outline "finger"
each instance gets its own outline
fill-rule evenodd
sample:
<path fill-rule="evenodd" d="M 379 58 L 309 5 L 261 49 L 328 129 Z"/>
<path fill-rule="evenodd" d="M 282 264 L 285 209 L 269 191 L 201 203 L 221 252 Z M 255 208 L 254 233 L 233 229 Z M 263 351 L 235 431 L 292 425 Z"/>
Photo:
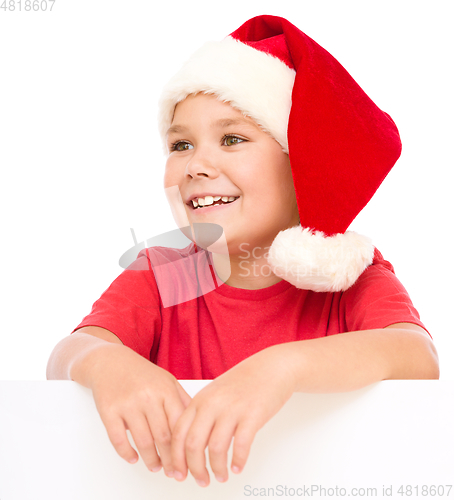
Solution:
<path fill-rule="evenodd" d="M 194 419 L 187 433 L 184 445 L 187 467 L 199 485 L 203 487 L 208 486 L 210 479 L 208 471 L 206 467 L 206 459 L 205 452 L 212 430 L 214 424 L 214 420 L 205 418 L 201 418 L 199 413 Z"/>
<path fill-rule="evenodd" d="M 140 414 L 129 421 L 128 426 L 134 441 L 138 449 L 139 453 L 148 469 L 154 472 L 161 470 L 161 461 L 157 453 L 154 439 L 147 420 L 144 415 Z"/>
<path fill-rule="evenodd" d="M 189 396 L 189 395 L 179 383 L 177 383 L 177 389 L 180 397 L 183 403 L 185 409 L 186 409 L 192 400 L 191 396 Z"/>
<path fill-rule="evenodd" d="M 147 414 L 147 418 L 155 444 L 157 448 L 160 457 L 160 461 L 164 469 L 165 474 L 169 477 L 173 477 L 174 469 L 172 463 L 170 447 L 171 447 L 171 438 L 172 436 L 167 417 L 164 411 L 149 413 Z"/>
<path fill-rule="evenodd" d="M 217 422 L 211 433 L 208 444 L 208 451 L 211 468 L 217 481 L 224 482 L 228 480 L 228 469 L 227 464 L 228 456 L 228 452 L 235 430 L 235 425 L 233 421 L 225 419 L 227 420 Z"/>
<path fill-rule="evenodd" d="M 255 427 L 252 423 L 244 422 L 238 426 L 234 436 L 232 460 L 231 467 L 232 472 L 236 473 L 240 473 L 243 469 L 246 463 L 254 437 L 257 431 Z"/>
<path fill-rule="evenodd" d="M 195 414 L 195 410 L 192 408 L 188 408 L 183 413 L 178 420 L 173 428 L 171 444 L 171 460 L 175 473 L 174 477 L 178 480 L 184 480 L 187 474 L 187 468 L 185 444 L 188 431 L 192 424 Z"/>
<path fill-rule="evenodd" d="M 177 422 L 192 399 L 189 396 L 180 385 L 181 391 L 177 390 L 180 397 L 167 398 L 164 402 L 164 408 L 170 428 L 172 432 Z"/>
<path fill-rule="evenodd" d="M 156 446 L 159 454 L 161 463 L 164 469 L 165 474 L 169 477 L 173 477 L 174 469 L 171 457 L 171 445 L 172 429 L 183 412 L 185 408 L 184 404 L 179 396 L 168 398 L 164 401 L 164 407 L 162 412 L 160 405 L 148 408 L 146 417 Z"/>
<path fill-rule="evenodd" d="M 119 456 L 130 463 L 136 463 L 139 457 L 137 453 L 131 445 L 126 434 L 126 425 L 122 418 L 116 417 L 105 418 L 101 417 L 105 426 L 109 439 Z"/>

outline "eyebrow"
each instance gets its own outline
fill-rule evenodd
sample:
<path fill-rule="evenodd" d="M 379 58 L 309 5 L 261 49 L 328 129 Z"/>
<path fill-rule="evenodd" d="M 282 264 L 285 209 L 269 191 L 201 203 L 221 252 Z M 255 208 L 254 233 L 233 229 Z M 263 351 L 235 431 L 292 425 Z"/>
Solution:
<path fill-rule="evenodd" d="M 216 127 L 221 128 L 225 128 L 230 126 L 241 125 L 239 124 L 251 125 L 251 123 L 247 120 L 243 118 L 238 118 L 232 119 L 229 118 L 225 119 L 220 119 L 216 121 L 213 125 Z"/>
<path fill-rule="evenodd" d="M 172 133 L 181 133 L 187 131 L 187 127 L 179 125 L 174 125 L 169 128 L 166 135 L 168 135 Z"/>
<path fill-rule="evenodd" d="M 222 118 L 212 123 L 212 128 L 226 128 L 230 126 L 242 125 L 251 126 L 255 126 L 255 122 L 247 120 L 243 118 L 234 118 L 236 119 L 228 118 Z M 181 125 L 176 124 L 170 127 L 168 130 L 166 136 L 172 133 L 176 134 L 183 133 L 188 131 L 188 127 Z"/>

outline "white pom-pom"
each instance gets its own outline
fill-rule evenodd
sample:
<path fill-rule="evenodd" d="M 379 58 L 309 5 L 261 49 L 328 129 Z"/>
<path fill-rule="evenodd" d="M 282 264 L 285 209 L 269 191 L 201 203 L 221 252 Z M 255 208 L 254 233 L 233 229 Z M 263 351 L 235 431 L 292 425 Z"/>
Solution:
<path fill-rule="evenodd" d="M 280 232 L 271 245 L 268 256 L 268 261 L 274 273 L 298 288 L 321 292 L 332 292 L 343 291 L 351 287 L 362 273 L 372 262 L 374 254 L 374 246 L 369 238 L 353 232 L 348 232 L 328 237 L 319 231 L 314 231 L 298 226 Z"/>

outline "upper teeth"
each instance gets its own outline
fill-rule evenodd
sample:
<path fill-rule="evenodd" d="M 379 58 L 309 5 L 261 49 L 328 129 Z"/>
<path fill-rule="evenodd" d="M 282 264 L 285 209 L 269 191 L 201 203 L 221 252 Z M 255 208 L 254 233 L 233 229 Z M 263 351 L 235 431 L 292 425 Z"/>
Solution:
<path fill-rule="evenodd" d="M 209 195 L 202 198 L 193 199 L 192 202 L 194 207 L 211 205 L 215 202 L 221 200 L 224 202 L 229 202 L 233 201 L 238 197 L 229 196 L 231 197 L 223 196 L 217 196 L 219 195 L 213 196 Z"/>

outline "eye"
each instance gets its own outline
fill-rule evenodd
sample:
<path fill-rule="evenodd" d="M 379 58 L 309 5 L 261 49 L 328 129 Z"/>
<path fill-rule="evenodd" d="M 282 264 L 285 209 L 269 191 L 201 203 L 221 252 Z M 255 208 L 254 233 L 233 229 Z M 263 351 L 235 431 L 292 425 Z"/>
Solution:
<path fill-rule="evenodd" d="M 172 144 L 171 144 L 170 149 L 171 153 L 173 151 L 186 151 L 192 149 L 193 147 L 189 142 L 183 141 L 179 141 Z"/>
<path fill-rule="evenodd" d="M 228 146 L 232 146 L 236 145 L 245 141 L 245 139 L 243 139 L 237 136 L 233 135 L 225 135 L 222 140 L 222 144 Z"/>

